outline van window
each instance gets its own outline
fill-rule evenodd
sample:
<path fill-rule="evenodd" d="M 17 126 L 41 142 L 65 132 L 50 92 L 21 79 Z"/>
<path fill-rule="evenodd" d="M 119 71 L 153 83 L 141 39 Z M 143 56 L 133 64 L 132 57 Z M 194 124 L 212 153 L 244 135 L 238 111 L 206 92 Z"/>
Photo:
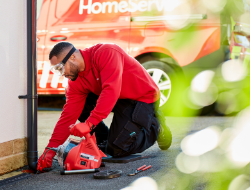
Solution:
<path fill-rule="evenodd" d="M 43 0 L 37 0 L 37 20 L 39 17 L 40 13 L 43 2 Z"/>
<path fill-rule="evenodd" d="M 250 48 L 250 43 L 249 39 L 245 36 L 244 35 L 235 33 L 234 36 L 235 43 L 237 43 L 237 44 L 246 48 Z"/>

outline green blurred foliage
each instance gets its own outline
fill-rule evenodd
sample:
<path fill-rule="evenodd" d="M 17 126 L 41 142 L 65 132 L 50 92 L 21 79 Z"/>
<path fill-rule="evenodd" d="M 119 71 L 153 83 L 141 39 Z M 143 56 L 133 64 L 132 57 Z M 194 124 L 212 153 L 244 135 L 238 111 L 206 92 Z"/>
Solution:
<path fill-rule="evenodd" d="M 218 190 L 245 190 L 250 188 L 250 163 L 243 167 L 232 166 L 228 159 L 225 151 L 218 148 L 209 152 L 217 158 L 219 163 L 212 163 L 212 159 L 209 164 L 221 164 L 222 169 L 216 172 L 209 171 L 207 170 L 199 171 L 189 174 L 183 173 L 177 169 L 173 168 L 161 178 L 168 179 L 160 182 L 159 186 L 163 189 L 191 190 L 195 189 Z M 247 73 L 246 77 L 240 80 L 231 82 L 224 79 L 221 70 L 223 63 L 216 69 L 213 69 L 215 75 L 210 85 L 216 85 L 218 92 L 218 97 L 215 103 L 216 107 L 215 108 L 218 113 L 227 116 L 237 115 L 241 111 L 250 106 L 250 66 L 248 61 L 246 65 Z M 181 91 L 175 98 L 175 103 L 172 103 L 172 111 L 169 115 L 188 116 L 195 116 L 200 113 L 200 107 L 194 105 L 189 97 L 189 84 L 181 74 L 177 77 L 184 82 L 178 84 L 183 86 Z M 226 5 L 220 14 L 222 24 L 230 24 L 231 22 L 230 16 L 234 21 L 238 21 L 241 15 L 246 12 L 246 0 L 228 0 Z M 179 32 L 176 32 L 176 39 L 174 45 L 174 47 L 178 49 L 185 45 L 185 43 L 192 43 L 192 40 L 197 40 L 195 33 L 198 29 L 195 24 L 190 24 L 184 28 Z M 209 155 L 205 154 L 199 157 L 205 157 Z M 226 144 L 228 139 L 224 139 Z M 247 148 L 245 151 L 250 152 Z M 171 176 L 171 180 L 167 178 Z M 206 162 L 202 163 L 206 165 Z M 180 32 L 185 31 L 184 33 Z M 167 112 L 168 116 L 169 112 Z"/>
<path fill-rule="evenodd" d="M 233 17 L 234 20 L 238 20 L 240 16 L 244 13 L 245 13 L 245 0 L 227 0 L 226 6 L 224 8 L 221 13 L 221 15 L 227 17 L 227 18 L 222 17 L 224 18 L 222 19 L 227 19 L 228 21 L 228 23 L 230 23 L 229 19 L 231 18 L 229 17 Z"/>
<path fill-rule="evenodd" d="M 194 44 L 194 41 L 199 40 L 197 37 L 197 34 L 199 34 L 199 27 L 197 26 L 197 22 L 196 24 L 192 23 L 181 29 L 177 31 L 174 31 L 173 41 L 171 41 L 170 46 L 171 46 L 176 50 L 180 50 L 184 47 L 186 48 L 188 44 L 192 49 L 192 44 Z"/>
<path fill-rule="evenodd" d="M 216 73 L 216 77 L 214 78 L 214 82 L 217 86 L 219 90 L 219 97 L 216 103 L 217 103 L 217 111 L 220 112 L 225 115 L 235 115 L 250 105 L 250 95 L 249 97 L 250 91 L 250 85 L 249 80 L 250 82 L 250 77 L 249 66 L 247 67 L 248 71 L 248 75 L 243 79 L 239 81 L 231 82 L 225 80 L 221 74 L 221 66 L 217 69 Z M 226 109 L 229 108 L 229 110 Z"/>

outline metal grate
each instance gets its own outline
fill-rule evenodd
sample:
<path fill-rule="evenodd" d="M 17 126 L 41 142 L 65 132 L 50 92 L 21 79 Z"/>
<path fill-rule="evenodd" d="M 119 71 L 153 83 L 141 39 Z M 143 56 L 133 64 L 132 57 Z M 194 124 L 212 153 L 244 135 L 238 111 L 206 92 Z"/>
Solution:
<path fill-rule="evenodd" d="M 16 183 L 18 181 L 19 181 L 32 177 L 32 175 L 28 173 L 25 173 L 18 175 L 5 179 L 0 181 L 0 187 L 6 185 Z"/>

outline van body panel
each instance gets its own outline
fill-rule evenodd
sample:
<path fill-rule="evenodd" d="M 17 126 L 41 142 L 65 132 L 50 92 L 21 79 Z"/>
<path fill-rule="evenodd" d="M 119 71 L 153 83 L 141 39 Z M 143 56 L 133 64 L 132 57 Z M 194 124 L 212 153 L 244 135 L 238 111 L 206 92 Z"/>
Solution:
<path fill-rule="evenodd" d="M 118 45 L 134 58 L 145 53 L 162 53 L 173 58 L 180 66 L 185 66 L 200 58 L 213 52 L 219 49 L 220 45 L 220 17 L 212 14 L 205 9 L 199 6 L 192 0 L 187 3 L 179 4 L 174 1 L 162 0 L 44 0 L 38 20 L 37 30 L 38 44 L 37 48 L 38 56 L 38 94 L 64 94 L 67 83 L 67 79 L 63 77 L 59 77 L 50 72 L 49 53 L 53 46 L 60 41 L 67 41 L 72 43 L 76 48 L 83 49 L 91 46 L 97 43 L 114 43 Z"/>

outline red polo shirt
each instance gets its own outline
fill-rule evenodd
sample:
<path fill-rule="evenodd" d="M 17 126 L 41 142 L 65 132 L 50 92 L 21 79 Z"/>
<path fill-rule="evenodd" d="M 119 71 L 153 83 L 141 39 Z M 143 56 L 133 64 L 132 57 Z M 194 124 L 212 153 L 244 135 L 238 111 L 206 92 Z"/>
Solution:
<path fill-rule="evenodd" d="M 141 65 L 141 64 L 125 52 L 118 46 L 114 44 L 98 44 L 80 51 L 82 54 L 85 64 L 85 70 L 78 73 L 78 78 L 74 81 L 69 80 L 66 92 L 66 103 L 63 108 L 63 111 L 56 125 L 48 146 L 49 147 L 56 147 L 63 143 L 68 137 L 70 135 L 68 127 L 76 122 L 82 112 L 88 92 L 93 92 L 94 94 L 99 95 L 95 109 L 91 113 L 87 120 L 95 125 L 96 125 L 109 115 L 116 103 L 118 99 L 130 99 L 140 101 L 147 103 L 153 103 L 160 97 L 160 93 L 158 87 L 147 72 Z"/>

